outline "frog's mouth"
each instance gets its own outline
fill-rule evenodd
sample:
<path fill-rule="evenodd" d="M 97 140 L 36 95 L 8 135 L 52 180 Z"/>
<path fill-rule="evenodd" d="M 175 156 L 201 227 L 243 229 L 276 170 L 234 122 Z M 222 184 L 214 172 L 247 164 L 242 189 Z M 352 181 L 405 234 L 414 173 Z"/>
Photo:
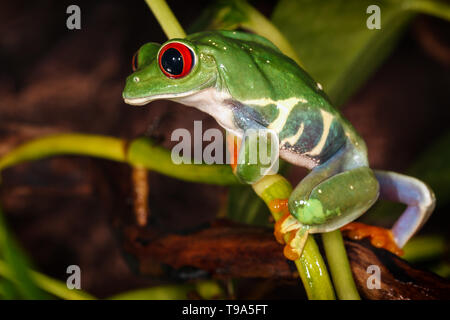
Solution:
<path fill-rule="evenodd" d="M 153 101 L 158 100 L 174 100 L 190 96 L 195 94 L 201 90 L 206 88 L 210 86 L 215 82 L 216 78 L 213 77 L 207 81 L 199 86 L 191 90 L 186 92 L 176 93 L 170 93 L 151 95 L 144 97 L 129 98 L 123 97 L 125 103 L 136 106 L 140 106 L 145 105 Z"/>

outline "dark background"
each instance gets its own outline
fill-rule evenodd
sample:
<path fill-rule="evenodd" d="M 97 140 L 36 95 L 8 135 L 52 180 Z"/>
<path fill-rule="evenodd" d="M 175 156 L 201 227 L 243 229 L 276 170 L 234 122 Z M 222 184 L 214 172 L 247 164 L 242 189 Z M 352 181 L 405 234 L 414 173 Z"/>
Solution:
<path fill-rule="evenodd" d="M 144 107 L 133 107 L 125 104 L 121 97 L 125 79 L 131 72 L 131 57 L 144 42 L 165 42 L 165 36 L 144 1 L 44 1 L 34 2 L 17 0 L 0 3 L 0 151 L 1 156 L 24 141 L 51 133 L 76 132 L 105 134 L 125 138 L 133 138 L 148 132 L 161 138 L 162 145 L 170 147 L 170 133 L 178 127 L 193 128 L 193 120 L 203 120 L 203 128 L 218 126 L 212 118 L 193 109 L 165 101 L 156 102 Z M 82 271 L 82 288 L 95 295 L 103 297 L 130 289 L 148 286 L 161 281 L 133 274 L 123 256 L 120 243 L 112 227 L 117 216 L 132 215 L 129 170 L 126 166 L 102 160 L 78 157 L 60 157 L 17 166 L 3 172 L 0 199 L 9 224 L 37 268 L 44 273 L 65 280 L 67 265 L 78 264 Z M 395 51 L 382 66 L 343 108 L 343 112 L 365 139 L 369 148 L 370 162 L 373 167 L 404 172 L 424 147 L 447 130 L 450 113 L 448 101 L 450 50 L 446 37 L 449 25 L 430 17 L 418 16 L 405 33 Z M 213 218 L 225 193 L 225 188 L 185 183 L 152 173 L 150 177 L 150 201 L 153 211 L 158 212 L 157 223 L 168 230 L 192 228 Z M 188 28 L 209 1 L 168 1 L 183 26 Z M 81 7 L 82 30 L 66 29 L 66 7 L 74 3 Z M 447 231 L 448 219 L 444 208 L 430 219 L 423 232 Z M 262 1 L 253 5 L 269 16 L 274 2 Z M 304 170 L 296 168 L 290 171 L 290 178 L 294 183 L 305 174 Z M 293 288 L 294 294 L 302 295 L 303 288 Z"/>

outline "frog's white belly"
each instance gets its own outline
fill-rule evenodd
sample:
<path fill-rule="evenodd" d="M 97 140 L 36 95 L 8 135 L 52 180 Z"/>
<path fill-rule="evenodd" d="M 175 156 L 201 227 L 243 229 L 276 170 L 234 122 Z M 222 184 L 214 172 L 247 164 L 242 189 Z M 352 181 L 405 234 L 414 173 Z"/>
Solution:
<path fill-rule="evenodd" d="M 229 102 L 233 99 L 230 94 L 226 92 L 220 91 L 213 87 L 204 89 L 187 96 L 170 99 L 188 106 L 194 107 L 212 116 L 218 123 L 221 126 L 228 131 L 239 137 L 242 137 L 243 131 L 235 126 L 233 119 L 233 112 Z"/>

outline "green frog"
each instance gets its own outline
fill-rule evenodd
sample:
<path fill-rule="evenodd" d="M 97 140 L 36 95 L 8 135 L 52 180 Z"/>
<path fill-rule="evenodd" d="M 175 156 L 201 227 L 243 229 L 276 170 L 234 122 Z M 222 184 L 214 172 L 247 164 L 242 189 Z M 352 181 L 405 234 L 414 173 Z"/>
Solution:
<path fill-rule="evenodd" d="M 293 260 L 300 255 L 308 234 L 328 232 L 341 228 L 355 238 L 370 236 L 374 244 L 399 254 L 400 250 L 428 219 L 435 206 L 435 198 L 431 189 L 418 179 L 393 172 L 374 170 L 369 167 L 366 144 L 354 128 L 332 105 L 322 87 L 295 62 L 284 54 L 270 41 L 258 35 L 235 31 L 209 31 L 192 34 L 183 39 L 172 39 L 163 44 L 147 43 L 141 47 L 133 59 L 133 73 L 127 78 L 123 96 L 125 103 L 132 105 L 144 105 L 154 100 L 165 99 L 196 108 L 212 116 L 226 130 L 241 139 L 234 172 L 244 182 L 255 185 L 264 175 L 264 170 L 259 171 L 245 161 L 249 153 L 247 131 L 265 129 L 274 132 L 278 139 L 279 157 L 294 165 L 304 167 L 310 170 L 309 174 L 299 182 L 288 199 L 281 199 L 277 205 L 285 210 L 285 216 L 276 227 L 276 234 L 293 233 L 284 254 Z M 391 229 L 384 229 L 351 222 L 358 218 L 372 206 L 379 197 L 406 204 L 406 209 Z"/>

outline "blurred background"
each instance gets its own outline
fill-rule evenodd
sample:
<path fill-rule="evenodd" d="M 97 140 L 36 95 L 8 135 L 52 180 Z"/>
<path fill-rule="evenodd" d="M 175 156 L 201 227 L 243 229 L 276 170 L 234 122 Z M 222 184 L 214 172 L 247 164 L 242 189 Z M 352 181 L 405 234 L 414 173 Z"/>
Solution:
<path fill-rule="evenodd" d="M 326 12 L 307 1 L 299 1 L 306 8 L 302 14 L 285 1 L 251 1 L 254 7 L 274 22 L 292 44 L 305 67 L 324 86 L 325 90 L 367 142 L 371 167 L 406 173 L 414 173 L 432 185 L 437 194 L 438 207 L 419 235 L 436 239 L 439 246 L 436 255 L 414 261 L 419 266 L 449 278 L 448 242 L 450 186 L 449 75 L 450 60 L 449 23 L 433 14 L 405 14 L 404 20 L 399 8 L 388 8 L 386 2 L 380 2 L 382 29 L 396 34 L 384 43 L 366 36 L 365 23 L 368 16 L 363 10 L 354 20 L 364 31 L 354 30 L 351 24 L 338 31 L 339 19 L 350 20 L 342 1 L 330 1 Z M 171 148 L 170 133 L 177 128 L 193 129 L 193 120 L 202 120 L 204 129 L 218 126 L 213 119 L 197 110 L 166 101 L 159 101 L 144 107 L 134 107 L 124 104 L 121 95 L 125 79 L 131 72 L 131 59 L 136 50 L 146 42 L 164 42 L 166 37 L 144 1 L 74 1 L 47 0 L 36 2 L 18 0 L 0 2 L 0 157 L 27 140 L 55 133 L 70 132 L 95 133 L 130 139 L 146 134 L 156 137 L 163 146 Z M 67 265 L 80 265 L 82 272 L 82 289 L 98 297 L 106 297 L 129 290 L 167 283 L 170 275 L 164 278 L 139 275 L 135 270 L 133 258 L 125 255 L 117 229 L 118 221 L 132 219 L 132 206 L 130 170 L 127 166 L 109 161 L 84 157 L 64 156 L 19 165 L 1 172 L 0 200 L 6 224 L 38 271 L 65 282 Z M 150 205 L 157 227 L 174 232 L 192 230 L 212 220 L 226 200 L 227 188 L 183 182 L 150 172 Z M 192 30 L 208 26 L 213 11 L 205 11 L 212 1 L 167 1 L 184 28 Z M 396 218 L 399 208 L 386 204 L 382 204 L 368 213 L 364 221 L 388 226 Z M 303 288 L 295 282 L 272 282 L 265 297 L 304 297 Z M 76 3 L 81 9 L 81 30 L 67 30 L 66 7 Z M 295 183 L 307 173 L 303 169 L 290 167 L 287 173 L 291 182 Z M 340 32 L 347 32 L 348 36 L 360 39 L 358 44 L 339 40 Z M 250 279 L 242 284 L 245 299 L 245 287 L 259 281 Z M 261 216 L 268 215 L 260 205 Z M 335 22 L 328 15 L 337 17 Z"/>

